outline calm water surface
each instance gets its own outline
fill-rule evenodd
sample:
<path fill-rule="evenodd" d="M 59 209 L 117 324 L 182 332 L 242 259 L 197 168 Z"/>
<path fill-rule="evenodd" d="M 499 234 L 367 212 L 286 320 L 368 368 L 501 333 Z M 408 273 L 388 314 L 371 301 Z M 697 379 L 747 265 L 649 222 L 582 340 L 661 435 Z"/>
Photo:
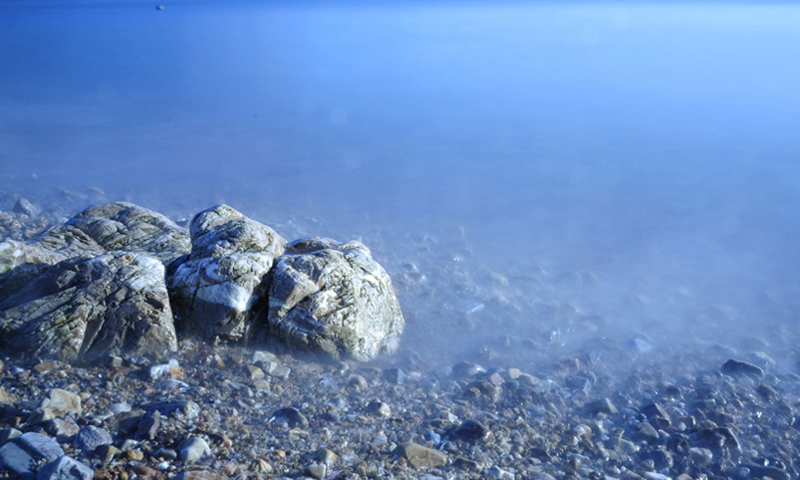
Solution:
<path fill-rule="evenodd" d="M 223 201 L 265 220 L 303 215 L 321 222 L 310 234 L 362 237 L 398 272 L 405 258 L 413 263 L 425 235 L 440 248 L 466 248 L 465 271 L 492 271 L 509 281 L 441 294 L 458 311 L 508 295 L 523 318 L 508 329 L 525 330 L 527 321 L 538 322 L 535 302 L 574 306 L 580 312 L 600 315 L 626 332 L 685 336 L 688 328 L 704 339 L 714 340 L 717 333 L 791 330 L 800 312 L 797 277 L 800 208 L 800 7 L 791 4 L 587 2 L 573 3 L 406 2 L 371 5 L 356 3 L 166 2 L 164 11 L 144 1 L 7 1 L 0 5 L 0 187 L 7 194 L 101 187 L 111 201 L 128 198 L 145 206 L 192 211 Z M 407 292 L 404 307 L 413 312 L 411 329 L 441 317 L 414 304 L 417 297 Z M 530 271 L 547 289 L 516 281 Z M 458 282 L 432 283 L 431 289 L 459 289 Z"/>

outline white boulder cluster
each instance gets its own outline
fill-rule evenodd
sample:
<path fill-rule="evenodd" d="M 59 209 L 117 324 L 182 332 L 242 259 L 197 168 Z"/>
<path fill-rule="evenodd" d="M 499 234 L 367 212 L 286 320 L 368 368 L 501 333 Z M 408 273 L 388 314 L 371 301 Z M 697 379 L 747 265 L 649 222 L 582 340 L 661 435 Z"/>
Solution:
<path fill-rule="evenodd" d="M 10 240 L 0 243 L 0 343 L 6 350 L 87 363 L 107 355 L 128 352 L 136 354 L 176 351 L 178 335 L 189 335 L 209 341 L 226 340 L 261 343 L 314 353 L 324 358 L 366 360 L 395 351 L 405 323 L 388 275 L 359 241 L 341 244 L 329 239 L 305 239 L 289 243 L 275 231 L 223 204 L 196 214 L 188 231 L 160 214 L 132 204 L 117 202 L 88 209 L 63 224 L 24 242 Z"/>

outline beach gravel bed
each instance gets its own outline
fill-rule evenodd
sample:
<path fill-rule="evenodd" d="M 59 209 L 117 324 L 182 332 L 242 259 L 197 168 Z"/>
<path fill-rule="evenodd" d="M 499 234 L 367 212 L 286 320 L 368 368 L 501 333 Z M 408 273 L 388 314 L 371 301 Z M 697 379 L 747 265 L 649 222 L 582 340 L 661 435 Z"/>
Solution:
<path fill-rule="evenodd" d="M 206 345 L 185 340 L 170 361 L 140 356 L 111 357 L 103 365 L 81 368 L 53 360 L 46 369 L 34 360 L 19 364 L 7 358 L 0 376 L 2 386 L 0 463 L 6 475 L 27 477 L 41 472 L 69 472 L 78 479 L 90 468 L 96 478 L 118 479 L 145 478 L 380 478 L 511 478 L 740 479 L 768 477 L 779 480 L 794 478 L 800 436 L 795 428 L 797 377 L 793 375 L 723 375 L 723 360 L 713 369 L 698 368 L 674 379 L 647 360 L 624 375 L 609 376 L 606 364 L 565 357 L 533 373 L 541 380 L 533 386 L 511 378 L 507 368 L 456 364 L 445 377 L 440 366 L 428 367 L 407 357 L 368 365 L 346 362 L 322 363 L 238 347 Z M 292 370 L 288 377 L 252 378 L 245 366 L 267 357 Z M 598 378 L 589 392 L 571 385 L 573 374 Z M 44 469 L 45 464 L 63 457 L 70 459 Z M 482 384 L 501 385 L 485 393 Z M 406 380 L 396 384 L 399 368 Z"/>

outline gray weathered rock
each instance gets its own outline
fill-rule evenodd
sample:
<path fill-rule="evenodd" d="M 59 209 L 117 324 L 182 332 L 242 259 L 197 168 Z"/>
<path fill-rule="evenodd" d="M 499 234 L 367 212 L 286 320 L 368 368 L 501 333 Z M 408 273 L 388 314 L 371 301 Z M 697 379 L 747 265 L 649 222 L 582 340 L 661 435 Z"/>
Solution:
<path fill-rule="evenodd" d="M 33 470 L 35 466 L 35 459 L 33 455 L 15 443 L 11 442 L 0 448 L 0 469 L 7 471 L 13 472 L 24 478 L 29 478 L 33 476 Z"/>
<path fill-rule="evenodd" d="M 129 351 L 137 354 L 177 350 L 177 343 L 164 276 L 164 265 L 156 258 L 142 253 L 111 252 L 94 257 L 81 256 L 66 260 L 54 266 L 38 277 L 17 294 L 0 304 L 0 342 L 10 350 L 24 350 L 27 354 L 53 356 L 63 360 L 90 360 L 105 354 Z"/>
<path fill-rule="evenodd" d="M 34 432 L 28 432 L 14 439 L 14 442 L 35 455 L 49 461 L 55 460 L 59 457 L 64 455 L 64 452 L 57 440 L 46 435 Z"/>
<path fill-rule="evenodd" d="M 115 202 L 89 208 L 69 220 L 65 226 L 77 228 L 91 238 L 105 251 L 121 251 L 146 253 L 156 257 L 166 264 L 189 252 L 191 248 L 188 232 L 160 213 L 130 203 Z"/>
<path fill-rule="evenodd" d="M 29 216 L 30 217 L 35 217 L 40 213 L 40 209 L 24 198 L 19 198 L 12 209 L 13 212 Z"/>
<path fill-rule="evenodd" d="M 53 265 L 67 259 L 83 255 L 94 256 L 110 251 L 124 251 L 148 253 L 167 263 L 190 251 L 189 233 L 159 213 L 128 203 L 117 202 L 89 208 L 72 218 L 65 224 L 48 230 L 28 241 L 22 242 L 10 240 L 0 243 L 0 303 L 19 291 L 26 285 Z"/>
<path fill-rule="evenodd" d="M 99 447 L 105 445 L 109 445 L 113 443 L 113 438 L 109 432 L 101 428 L 91 425 L 81 427 L 75 439 L 75 446 L 86 454 L 91 454 Z"/>
<path fill-rule="evenodd" d="M 285 255 L 276 260 L 269 292 L 269 333 L 294 349 L 307 350 L 333 358 L 348 356 L 358 360 L 370 360 L 382 351 L 390 353 L 396 350 L 404 325 L 404 320 L 389 277 L 380 265 L 374 261 L 369 250 L 358 241 L 341 245 L 329 239 L 316 238 L 294 242 L 287 249 Z"/>
<path fill-rule="evenodd" d="M 94 470 L 90 467 L 83 463 L 66 456 L 62 456 L 56 460 L 52 461 L 41 468 L 37 474 L 37 480 L 91 480 L 94 476 Z"/>
<path fill-rule="evenodd" d="M 286 241 L 270 228 L 246 217 L 229 206 L 221 205 L 202 212 L 195 216 L 190 227 L 192 248 L 190 254 L 175 261 L 170 267 L 169 286 L 179 331 L 184 331 L 208 339 L 221 337 L 235 339 L 247 338 L 260 309 L 256 304 L 268 290 L 268 272 L 272 268 L 274 259 L 283 253 Z"/>
<path fill-rule="evenodd" d="M 12 441 L 0 448 L 0 469 L 13 472 L 24 478 L 33 478 L 37 461 L 43 460 L 52 461 L 64 455 L 64 451 L 55 439 L 39 433 L 29 432 L 17 437 Z"/>

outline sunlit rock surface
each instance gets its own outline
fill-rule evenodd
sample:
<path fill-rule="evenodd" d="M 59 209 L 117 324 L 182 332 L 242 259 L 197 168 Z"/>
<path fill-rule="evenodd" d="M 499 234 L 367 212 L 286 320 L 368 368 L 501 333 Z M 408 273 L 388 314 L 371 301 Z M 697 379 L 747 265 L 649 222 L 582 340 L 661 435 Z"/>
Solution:
<path fill-rule="evenodd" d="M 380 265 L 374 261 L 369 250 L 358 241 L 341 245 L 329 239 L 314 239 L 296 241 L 287 248 L 286 254 L 276 261 L 269 293 L 269 332 L 293 348 L 307 350 L 333 358 L 347 356 L 359 360 L 369 360 L 382 351 L 390 353 L 396 350 L 404 325 L 404 320 L 389 277 Z"/>
<path fill-rule="evenodd" d="M 24 352 L 29 355 L 52 356 L 64 360 L 88 361 L 110 353 L 117 354 L 123 351 L 140 353 L 171 351 L 178 348 L 165 281 L 165 268 L 158 258 L 140 253 L 110 252 L 96 256 L 80 256 L 60 262 L 35 279 L 17 294 L 0 304 L 0 341 L 5 349 Z"/>
<path fill-rule="evenodd" d="M 156 257 L 166 264 L 181 256 L 190 252 L 191 246 L 189 235 L 185 228 L 180 227 L 163 215 L 154 211 L 125 202 L 116 202 L 88 208 L 68 221 L 65 227 L 76 227 L 91 238 L 105 251 L 119 251 L 144 252 Z"/>
<path fill-rule="evenodd" d="M 62 225 L 50 229 L 26 242 L 10 240 L 0 243 L 0 303 L 20 290 L 29 282 L 58 262 L 82 255 L 97 255 L 109 251 L 127 251 L 149 253 L 164 262 L 169 262 L 191 250 L 188 232 L 157 212 L 128 203 L 115 202 L 86 209 Z"/>
<path fill-rule="evenodd" d="M 259 302 L 268 290 L 268 272 L 272 268 L 274 259 L 283 253 L 286 241 L 272 229 L 243 215 L 229 206 L 221 205 L 204 211 L 195 216 L 190 227 L 192 248 L 190 254 L 179 259 L 171 265 L 168 281 L 179 330 L 207 339 L 222 338 L 240 339 L 247 337 L 260 309 Z"/>

